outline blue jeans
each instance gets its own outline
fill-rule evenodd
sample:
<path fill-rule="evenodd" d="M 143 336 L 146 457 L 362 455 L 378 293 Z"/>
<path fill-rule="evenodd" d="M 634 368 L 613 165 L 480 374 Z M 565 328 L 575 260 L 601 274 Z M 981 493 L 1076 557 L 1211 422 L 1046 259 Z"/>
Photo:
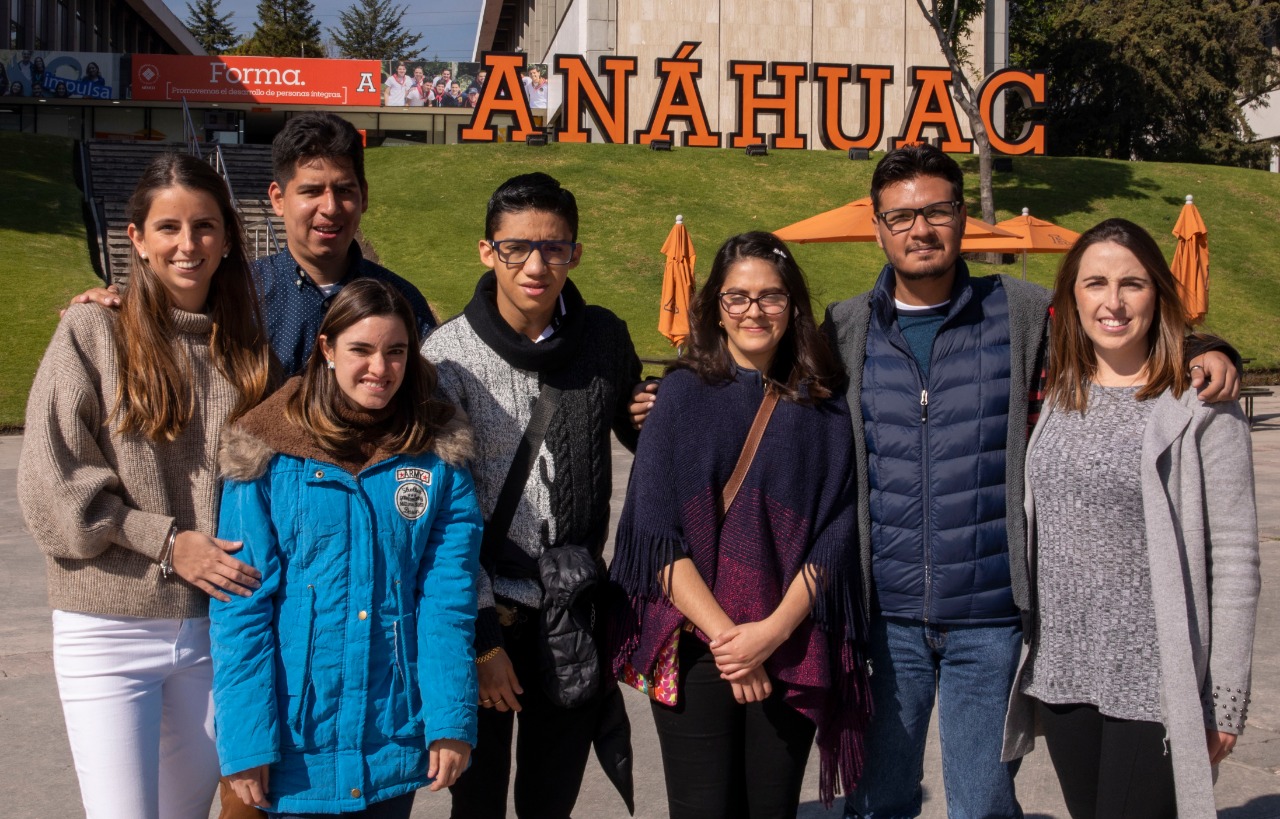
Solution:
<path fill-rule="evenodd" d="M 1007 699 L 1020 656 L 1021 628 L 1018 624 L 993 626 L 936 626 L 920 622 L 874 617 L 871 625 L 872 693 L 875 712 L 867 739 L 865 768 L 856 790 L 846 800 L 846 818 L 879 819 L 919 816 L 922 805 L 923 756 L 935 694 L 938 702 L 947 813 L 949 819 L 1020 819 L 1023 815 L 1016 799 L 1013 780 L 1018 763 L 1000 763 Z"/>

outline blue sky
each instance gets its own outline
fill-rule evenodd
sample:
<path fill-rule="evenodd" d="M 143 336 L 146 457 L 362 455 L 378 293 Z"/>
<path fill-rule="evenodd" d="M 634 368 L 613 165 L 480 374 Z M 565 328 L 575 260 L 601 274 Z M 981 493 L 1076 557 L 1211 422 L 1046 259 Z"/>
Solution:
<path fill-rule="evenodd" d="M 406 6 L 405 29 L 423 35 L 420 45 L 425 44 L 423 52 L 425 57 L 453 61 L 466 61 L 471 60 L 481 0 L 397 0 L 398 4 Z M 257 0 L 222 0 L 221 10 L 233 13 L 232 23 L 240 34 L 251 34 L 256 16 Z M 353 4 L 354 0 L 313 0 L 317 18 L 327 40 L 330 29 L 339 25 L 339 12 Z M 188 14 L 185 0 L 164 0 L 170 9 L 184 22 Z"/>

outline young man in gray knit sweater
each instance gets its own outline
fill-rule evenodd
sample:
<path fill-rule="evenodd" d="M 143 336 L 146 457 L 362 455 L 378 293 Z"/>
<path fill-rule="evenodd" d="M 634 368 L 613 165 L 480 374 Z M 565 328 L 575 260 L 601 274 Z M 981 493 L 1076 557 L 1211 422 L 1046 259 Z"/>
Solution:
<path fill-rule="evenodd" d="M 441 392 L 465 410 L 476 430 L 477 450 L 472 467 L 482 511 L 490 519 L 544 382 L 562 391 L 496 562 L 488 559 L 479 581 L 480 609 L 475 643 L 480 702 L 479 739 L 471 767 L 452 789 L 452 817 L 474 819 L 505 816 L 511 760 L 511 737 L 516 713 L 521 721 L 516 751 L 515 804 L 518 817 L 570 817 L 605 703 L 617 689 L 606 679 L 603 694 L 576 708 L 559 708 L 541 689 L 537 636 L 544 596 L 536 561 L 547 549 L 567 544 L 584 545 L 600 562 L 607 534 L 611 485 L 610 430 L 630 449 L 638 436 L 631 424 L 628 408 L 641 368 L 624 323 L 605 308 L 587 305 L 567 275 L 580 263 L 583 247 L 577 241 L 578 215 L 574 195 L 545 173 L 513 177 L 498 188 L 488 203 L 484 238 L 478 244 L 480 262 L 487 268 L 463 314 L 442 325 L 423 344 L 423 354 L 437 365 Z"/>

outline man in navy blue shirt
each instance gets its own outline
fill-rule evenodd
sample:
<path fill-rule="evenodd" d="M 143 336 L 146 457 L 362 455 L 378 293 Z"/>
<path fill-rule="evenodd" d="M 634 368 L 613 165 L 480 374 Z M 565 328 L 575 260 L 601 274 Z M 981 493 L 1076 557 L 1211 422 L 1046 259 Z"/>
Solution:
<path fill-rule="evenodd" d="M 288 249 L 254 262 L 256 284 L 270 343 L 287 376 L 303 370 L 328 305 L 343 285 L 363 276 L 390 282 L 408 300 L 417 319 L 420 337 L 425 337 L 437 323 L 426 301 L 416 287 L 387 269 L 363 257 L 355 240 L 361 217 L 368 206 L 368 190 L 364 172 L 363 147 L 359 133 L 349 122 L 327 112 L 311 112 L 292 118 L 274 140 L 272 154 L 274 179 L 268 191 L 275 213 L 284 219 Z"/>
<path fill-rule="evenodd" d="M 273 179 L 268 191 L 275 213 L 284 219 L 287 249 L 254 262 L 255 281 L 268 339 L 286 377 L 300 373 L 311 353 L 320 324 L 333 298 L 344 285 L 363 276 L 390 282 L 409 302 L 418 321 L 419 337 L 425 337 L 438 322 L 416 286 L 363 256 L 355 239 L 361 217 L 368 206 L 368 188 L 364 172 L 364 148 L 358 131 L 348 121 L 328 112 L 309 112 L 290 119 L 272 143 Z M 73 299 L 73 304 L 92 300 L 110 307 L 120 305 L 115 287 L 94 289 Z"/>

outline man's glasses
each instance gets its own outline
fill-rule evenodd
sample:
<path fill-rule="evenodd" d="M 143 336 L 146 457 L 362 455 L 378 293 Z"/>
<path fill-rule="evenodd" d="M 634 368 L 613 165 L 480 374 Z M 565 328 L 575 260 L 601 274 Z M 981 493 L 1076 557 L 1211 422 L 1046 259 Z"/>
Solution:
<path fill-rule="evenodd" d="M 960 211 L 962 203 L 958 201 L 947 201 L 930 204 L 920 208 L 901 208 L 886 210 L 875 215 L 893 233 L 899 233 L 909 230 L 919 216 L 923 216 L 928 225 L 945 226 L 953 223 Z"/>
<path fill-rule="evenodd" d="M 718 294 L 721 306 L 727 314 L 734 316 L 743 315 L 749 310 L 752 304 L 757 304 L 765 315 L 776 315 L 785 311 L 789 304 L 789 294 L 779 292 L 769 293 L 753 298 L 742 293 L 730 292 L 722 292 Z"/>
<path fill-rule="evenodd" d="M 544 263 L 551 265 L 563 265 L 571 263 L 579 243 L 556 240 L 540 241 L 509 239 L 507 240 L 490 240 L 489 243 L 501 261 L 507 264 L 520 264 L 526 262 L 535 250 L 539 252 Z"/>

